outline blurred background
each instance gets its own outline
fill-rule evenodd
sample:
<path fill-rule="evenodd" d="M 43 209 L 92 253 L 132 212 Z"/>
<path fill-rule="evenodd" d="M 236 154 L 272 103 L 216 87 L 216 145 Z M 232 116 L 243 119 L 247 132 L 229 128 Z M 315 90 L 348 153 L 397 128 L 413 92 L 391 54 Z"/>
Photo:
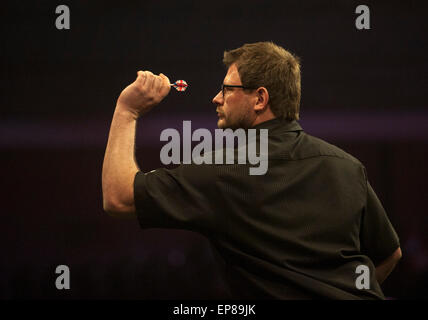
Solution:
<path fill-rule="evenodd" d="M 366 166 L 370 180 L 401 240 L 403 259 L 382 286 L 386 296 L 392 299 L 427 298 L 428 274 L 427 198 L 428 108 L 426 96 L 428 62 L 426 6 L 425 1 L 379 1 L 321 0 L 271 2 L 267 1 L 179 1 L 6 1 L 1 4 L 1 102 L 0 117 L 1 219 L 0 298 L 75 299 L 111 298 L 126 299 L 219 299 L 224 293 L 221 265 L 206 238 L 196 233 L 180 230 L 140 229 L 136 220 L 117 220 L 105 214 L 102 209 L 101 168 L 111 119 L 117 97 L 125 86 L 134 81 L 138 70 L 150 70 L 155 73 L 163 72 L 173 81 L 184 78 L 191 86 L 184 94 L 172 90 L 166 100 L 138 122 L 137 157 L 141 169 L 145 171 L 161 167 L 159 152 L 162 146 L 158 135 L 165 128 L 182 128 L 182 120 L 192 120 L 192 130 L 200 127 L 216 129 L 217 114 L 211 100 L 218 91 L 226 71 L 222 64 L 223 51 L 256 41 L 273 41 L 300 57 L 302 65 L 302 83 L 301 124 L 305 131 L 336 145 L 355 156 Z M 63 263 L 70 268 L 71 290 L 55 289 L 55 268 Z M 70 30 L 55 29 L 56 7 L 62 4 L 70 7 Z M 357 30 L 355 8 L 362 3 L 370 8 L 370 30 Z"/>

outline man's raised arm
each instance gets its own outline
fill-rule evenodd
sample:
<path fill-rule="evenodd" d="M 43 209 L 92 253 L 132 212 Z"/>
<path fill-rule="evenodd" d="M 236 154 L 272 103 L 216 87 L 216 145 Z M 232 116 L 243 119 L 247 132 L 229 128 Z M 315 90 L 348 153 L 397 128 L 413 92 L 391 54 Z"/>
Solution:
<path fill-rule="evenodd" d="M 122 91 L 118 99 L 112 121 L 102 169 L 102 179 L 103 207 L 105 211 L 114 216 L 131 216 L 135 214 L 134 193 L 133 184 L 135 176 L 139 169 L 135 160 L 135 139 L 136 125 L 138 117 L 149 111 L 152 107 L 156 105 L 169 93 L 170 87 L 169 79 L 165 75 L 161 74 L 157 76 L 148 71 L 138 71 L 136 80 Z"/>

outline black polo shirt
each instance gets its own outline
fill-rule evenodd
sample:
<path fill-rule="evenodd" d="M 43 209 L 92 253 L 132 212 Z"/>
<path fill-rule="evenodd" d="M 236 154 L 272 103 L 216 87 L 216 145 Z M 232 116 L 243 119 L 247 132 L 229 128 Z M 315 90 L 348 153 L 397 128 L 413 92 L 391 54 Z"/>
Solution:
<path fill-rule="evenodd" d="M 335 146 L 305 133 L 297 122 L 275 119 L 256 125 L 254 129 L 269 129 L 268 160 L 268 169 L 265 175 L 249 175 L 250 164 L 197 164 L 181 165 L 174 169 L 158 169 L 147 173 L 137 172 L 134 184 L 137 215 L 142 228 L 180 228 L 199 232 L 208 237 L 227 264 L 227 280 L 234 298 L 309 299 L 313 298 L 342 299 L 384 299 L 383 293 L 375 277 L 375 266 L 388 257 L 399 247 L 399 239 L 374 191 L 367 180 L 365 168 L 357 159 Z M 368 266 L 370 273 L 370 289 L 357 289 L 355 281 L 359 275 L 356 271 L 358 265 Z"/>

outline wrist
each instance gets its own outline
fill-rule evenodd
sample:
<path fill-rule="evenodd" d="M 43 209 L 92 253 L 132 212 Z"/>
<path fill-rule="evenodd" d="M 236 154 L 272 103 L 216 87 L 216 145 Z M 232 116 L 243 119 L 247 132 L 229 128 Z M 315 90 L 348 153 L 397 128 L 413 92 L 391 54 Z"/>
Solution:
<path fill-rule="evenodd" d="M 129 109 L 120 104 L 117 104 L 116 107 L 114 114 L 114 116 L 115 116 L 131 120 L 136 120 L 139 118 L 139 114 L 135 111 Z"/>

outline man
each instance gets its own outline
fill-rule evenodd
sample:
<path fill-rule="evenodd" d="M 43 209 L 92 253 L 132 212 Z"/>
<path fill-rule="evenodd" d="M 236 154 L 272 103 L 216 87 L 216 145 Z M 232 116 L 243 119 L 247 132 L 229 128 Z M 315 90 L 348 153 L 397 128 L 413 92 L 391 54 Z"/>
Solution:
<path fill-rule="evenodd" d="M 263 175 L 248 175 L 248 164 L 182 165 L 172 170 L 160 169 L 142 174 L 134 160 L 134 142 L 137 119 L 156 105 L 169 93 L 170 81 L 163 73 L 157 76 L 148 71 L 139 71 L 137 79 L 122 92 L 118 100 L 113 118 L 103 166 L 103 183 L 104 209 L 113 216 L 137 216 L 141 227 L 182 228 L 200 232 L 208 237 L 226 262 L 228 283 L 233 298 L 309 299 L 314 298 L 349 299 L 385 299 L 380 286 L 401 257 L 399 240 L 381 204 L 367 180 L 365 168 L 358 160 L 336 147 L 305 133 L 298 123 L 300 98 L 300 68 L 297 58 L 282 48 L 268 41 L 246 45 L 225 53 L 223 61 L 228 69 L 221 91 L 212 99 L 219 117 L 218 128 L 269 129 L 268 156 L 269 170 Z"/>

